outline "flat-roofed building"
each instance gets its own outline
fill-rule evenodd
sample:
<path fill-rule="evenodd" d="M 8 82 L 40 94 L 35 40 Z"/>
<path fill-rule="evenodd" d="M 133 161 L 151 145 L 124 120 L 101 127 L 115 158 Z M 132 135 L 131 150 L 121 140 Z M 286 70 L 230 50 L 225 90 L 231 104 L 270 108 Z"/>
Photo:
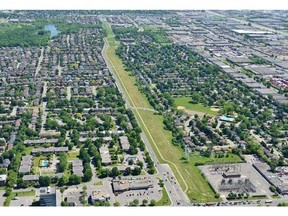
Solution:
<path fill-rule="evenodd" d="M 84 173 L 83 175 L 83 171 L 84 167 L 83 169 L 83 164 L 81 160 L 73 160 L 72 163 L 72 168 L 73 174 L 77 175 L 78 176 L 83 177 Z"/>
<path fill-rule="evenodd" d="M 106 192 L 108 191 L 105 190 L 99 190 L 95 191 L 92 191 L 91 197 L 91 201 L 93 205 L 96 201 L 103 202 L 108 201 L 110 198 L 110 194 Z"/>
<path fill-rule="evenodd" d="M 104 146 L 99 149 L 99 150 L 101 157 L 102 161 L 101 159 L 101 162 L 103 165 L 108 165 L 112 163 L 111 157 L 109 151 L 110 150 L 106 147 Z"/>
<path fill-rule="evenodd" d="M 26 145 L 35 145 L 50 144 L 57 144 L 59 140 L 57 139 L 41 139 L 39 140 L 25 140 L 24 143 Z"/>
<path fill-rule="evenodd" d="M 48 148 L 38 148 L 32 149 L 31 153 L 33 154 L 31 155 L 40 154 L 55 154 L 63 152 L 66 152 L 67 153 L 69 149 L 67 148 L 69 147 L 52 147 Z"/>
<path fill-rule="evenodd" d="M 150 178 L 146 179 L 138 179 L 134 180 L 122 179 L 118 179 L 112 180 L 112 185 L 114 193 L 119 193 L 130 190 L 146 190 L 153 187 L 153 181 L 150 180 Z"/>
<path fill-rule="evenodd" d="M 130 145 L 129 141 L 127 136 L 120 136 L 119 139 L 121 145 L 124 151 L 129 151 Z"/>
<path fill-rule="evenodd" d="M 31 183 L 37 183 L 39 180 L 39 175 L 24 175 L 22 178 L 24 182 Z"/>

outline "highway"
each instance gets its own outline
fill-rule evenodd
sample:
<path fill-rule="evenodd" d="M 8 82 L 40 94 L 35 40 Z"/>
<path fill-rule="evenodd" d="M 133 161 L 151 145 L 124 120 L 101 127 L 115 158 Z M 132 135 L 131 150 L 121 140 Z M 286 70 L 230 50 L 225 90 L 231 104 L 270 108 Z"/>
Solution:
<path fill-rule="evenodd" d="M 160 164 L 147 138 L 145 133 L 141 132 L 141 137 L 146 146 L 147 149 L 151 157 L 154 162 L 160 178 L 163 179 L 165 188 L 166 188 L 167 192 L 173 206 L 186 206 L 191 204 L 188 197 L 182 190 L 173 173 L 167 164 Z M 107 67 L 115 80 L 115 83 L 121 94 L 122 94 L 126 104 L 126 107 L 132 109 L 140 115 L 131 98 L 121 79 L 117 74 L 114 69 L 115 68 L 111 63 L 108 57 L 106 52 L 109 47 L 109 44 L 106 38 L 104 40 L 105 43 L 102 51 L 102 55 L 106 63 Z M 139 119 L 137 115 L 135 115 L 139 125 L 139 120 L 141 120 L 144 124 L 143 120 Z M 130 100 L 129 102 L 128 97 Z"/>

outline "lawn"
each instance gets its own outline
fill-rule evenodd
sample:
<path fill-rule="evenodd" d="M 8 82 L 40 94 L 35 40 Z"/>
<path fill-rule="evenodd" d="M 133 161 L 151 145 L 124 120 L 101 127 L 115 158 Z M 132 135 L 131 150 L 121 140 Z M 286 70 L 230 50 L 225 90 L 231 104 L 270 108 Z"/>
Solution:
<path fill-rule="evenodd" d="M 102 186 L 104 184 L 102 183 L 104 182 L 100 181 L 93 184 L 95 186 Z"/>
<path fill-rule="evenodd" d="M 158 201 L 156 202 L 156 206 L 167 206 L 171 205 L 171 202 L 167 192 L 165 188 L 163 186 L 162 194 L 162 198 Z"/>
<path fill-rule="evenodd" d="M 145 95 L 139 91 L 137 86 L 135 85 L 136 81 L 135 77 L 131 76 L 131 72 L 126 72 L 122 62 L 119 58 L 115 53 L 117 47 L 113 46 L 108 48 L 105 54 L 107 57 L 118 77 L 119 78 L 120 77 L 123 83 L 119 82 L 125 91 L 126 88 L 136 107 L 138 107 L 151 108 Z M 108 37 L 107 37 L 109 45 L 112 46 L 111 44 L 111 40 L 115 40 L 110 28 L 106 26 L 108 24 L 104 24 L 106 30 L 107 28 L 110 30 L 107 30 L 109 33 Z M 128 96 L 128 99 L 131 104 L 131 100 Z"/>
<path fill-rule="evenodd" d="M 205 113 L 213 115 L 217 115 L 218 113 L 219 112 L 211 111 L 210 107 L 206 107 L 200 104 L 196 104 L 188 103 L 192 100 L 191 99 L 190 97 L 181 97 L 179 98 L 174 98 L 174 101 L 177 108 L 177 106 L 181 106 L 185 107 L 185 109 L 193 111 L 196 111 Z"/>
<path fill-rule="evenodd" d="M 46 156 L 40 155 L 42 156 L 35 157 L 33 158 L 34 162 L 33 160 L 33 165 L 32 170 L 33 174 L 38 174 L 39 161 L 42 159 L 46 159 Z"/>
<path fill-rule="evenodd" d="M 182 188 L 188 195 L 191 201 L 196 202 L 211 202 L 220 201 L 220 199 L 214 199 L 214 193 L 208 183 L 202 176 L 198 168 L 194 165 L 195 161 L 192 160 L 188 163 L 183 163 L 179 160 L 184 154 L 180 148 L 172 145 L 171 143 L 172 137 L 171 132 L 164 130 L 163 117 L 159 115 L 154 115 L 153 112 L 149 111 L 134 109 L 133 111 L 148 139 L 160 163 L 168 163 L 164 161 L 169 159 L 168 165 L 169 164 L 171 168 Z M 151 108 L 144 94 L 139 91 L 136 85 L 135 77 L 131 76 L 125 70 L 122 62 L 115 53 L 115 47 L 109 47 L 106 54 L 118 77 L 120 77 L 122 81 L 121 85 L 124 87 L 125 94 L 133 106 L 138 107 L 142 107 Z M 109 40 L 111 37 L 111 30 L 107 29 Z M 159 150 L 164 159 L 159 155 Z"/>
<path fill-rule="evenodd" d="M 69 151 L 67 155 L 67 160 L 74 160 L 78 159 L 79 153 L 79 151 Z"/>
<path fill-rule="evenodd" d="M 30 155 L 32 151 L 33 147 L 25 147 L 24 153 L 27 155 Z"/>
<path fill-rule="evenodd" d="M 225 156 L 221 158 L 216 158 L 212 156 L 209 158 L 202 156 L 199 155 L 199 153 L 192 155 L 189 159 L 191 163 L 195 164 L 196 163 L 200 163 L 204 165 L 206 164 L 219 163 L 239 163 L 244 161 L 237 155 L 231 153 L 227 155 L 229 156 L 227 157 Z"/>
<path fill-rule="evenodd" d="M 31 196 L 35 196 L 35 190 L 30 190 L 32 191 L 27 191 L 17 192 L 13 192 L 12 195 L 12 199 L 16 197 L 22 197 Z"/>

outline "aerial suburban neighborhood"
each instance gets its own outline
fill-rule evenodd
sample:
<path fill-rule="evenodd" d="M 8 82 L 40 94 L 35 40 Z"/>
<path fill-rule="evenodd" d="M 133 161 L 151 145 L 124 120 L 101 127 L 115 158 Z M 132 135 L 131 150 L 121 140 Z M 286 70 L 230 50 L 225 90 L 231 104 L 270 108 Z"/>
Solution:
<path fill-rule="evenodd" d="M 287 11 L 219 10 L 146 11 L 42 10 L 1 10 L 0 16 L 0 206 L 182 206 L 288 206 L 288 38 Z"/>

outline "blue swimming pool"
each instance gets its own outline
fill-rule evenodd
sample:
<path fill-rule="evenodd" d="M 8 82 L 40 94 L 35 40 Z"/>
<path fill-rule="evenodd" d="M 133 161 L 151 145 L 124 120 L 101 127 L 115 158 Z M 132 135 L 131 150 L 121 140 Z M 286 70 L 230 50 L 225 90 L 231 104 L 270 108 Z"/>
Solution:
<path fill-rule="evenodd" d="M 222 116 L 220 119 L 220 120 L 230 122 L 234 121 L 234 118 L 229 117 L 225 116 Z"/>
<path fill-rule="evenodd" d="M 43 163 L 42 163 L 44 167 L 46 167 L 50 164 L 49 163 L 48 161 L 43 161 Z"/>

